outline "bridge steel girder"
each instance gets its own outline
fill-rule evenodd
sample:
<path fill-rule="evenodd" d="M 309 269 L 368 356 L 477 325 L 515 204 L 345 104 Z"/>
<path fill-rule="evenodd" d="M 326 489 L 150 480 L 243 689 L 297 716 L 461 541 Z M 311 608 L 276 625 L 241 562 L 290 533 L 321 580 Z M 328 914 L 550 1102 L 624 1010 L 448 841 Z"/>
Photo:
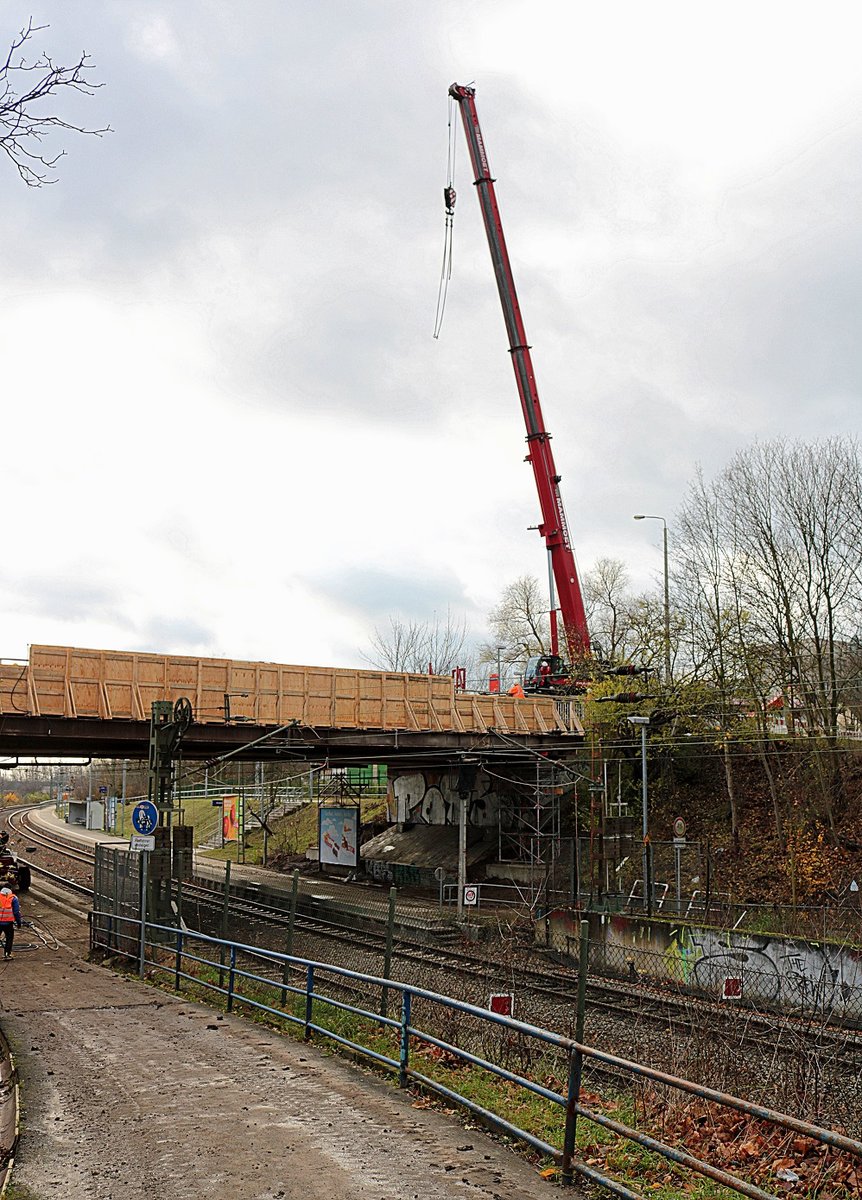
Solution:
<path fill-rule="evenodd" d="M 504 739 L 493 734 L 391 730 L 385 731 L 316 729 L 297 725 L 284 728 L 250 724 L 191 724 L 183 736 L 182 755 L 185 760 L 211 760 L 226 754 L 243 761 L 328 761 L 341 765 L 364 764 L 375 759 L 399 765 L 430 766 L 460 759 L 465 753 L 503 762 L 535 761 L 536 752 L 560 759 L 582 752 L 583 736 L 552 734 L 507 734 Z M 96 719 L 22 716 L 0 716 L 0 756 L 7 758 L 23 757 L 132 759 L 147 760 L 149 746 L 150 722 Z"/>

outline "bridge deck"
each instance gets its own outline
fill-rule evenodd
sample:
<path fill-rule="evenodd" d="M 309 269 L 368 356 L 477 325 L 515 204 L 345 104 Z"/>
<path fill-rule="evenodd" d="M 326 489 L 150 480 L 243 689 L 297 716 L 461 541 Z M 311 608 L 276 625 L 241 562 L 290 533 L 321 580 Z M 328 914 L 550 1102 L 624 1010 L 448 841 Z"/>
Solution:
<path fill-rule="evenodd" d="M 0 664 L 0 755 L 146 757 L 152 702 L 188 697 L 195 717 L 183 740 L 183 754 L 201 759 L 228 752 L 259 758 L 274 756 L 362 761 L 381 752 L 415 760 L 475 748 L 478 734 L 500 757 L 511 756 L 518 747 L 538 747 L 561 741 L 577 746 L 583 735 L 571 702 L 533 695 L 525 698 L 458 692 L 450 676 L 340 669 L 33 645 L 28 662 Z"/>

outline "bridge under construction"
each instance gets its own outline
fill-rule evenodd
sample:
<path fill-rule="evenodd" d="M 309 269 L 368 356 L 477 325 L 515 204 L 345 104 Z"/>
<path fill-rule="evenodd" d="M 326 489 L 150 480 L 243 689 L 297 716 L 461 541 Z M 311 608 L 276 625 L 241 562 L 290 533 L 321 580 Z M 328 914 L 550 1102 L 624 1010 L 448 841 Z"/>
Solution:
<path fill-rule="evenodd" d="M 200 759 L 227 753 L 251 760 L 283 758 L 312 761 L 365 762 L 372 756 L 407 763 L 478 751 L 506 761 L 538 753 L 568 754 L 579 750 L 584 736 L 571 701 L 535 695 L 520 698 L 460 691 L 450 676 L 342 669 L 232 660 L 33 645 L 27 660 L 0 662 L 0 754 L 13 758 L 27 756 L 125 758 L 146 757 L 153 703 L 187 699 L 193 719 L 183 738 L 183 757 Z"/>

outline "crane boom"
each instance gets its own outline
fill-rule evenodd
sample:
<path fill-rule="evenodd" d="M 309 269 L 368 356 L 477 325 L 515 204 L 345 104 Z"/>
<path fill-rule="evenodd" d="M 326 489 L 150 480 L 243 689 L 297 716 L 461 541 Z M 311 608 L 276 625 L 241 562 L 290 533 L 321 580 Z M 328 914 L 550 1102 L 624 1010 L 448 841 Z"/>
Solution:
<path fill-rule="evenodd" d="M 582 593 L 559 485 L 561 477 L 557 474 L 548 433 L 544 424 L 532 362 L 503 231 L 497 198 L 477 113 L 474 87 L 452 84 L 448 94 L 459 104 L 506 327 L 516 380 L 527 431 L 528 461 L 532 464 L 540 505 L 542 521 L 538 528 L 546 544 L 557 590 L 570 659 L 585 657 L 589 652 L 590 644 Z M 558 654 L 555 606 L 551 601 L 551 651 Z"/>

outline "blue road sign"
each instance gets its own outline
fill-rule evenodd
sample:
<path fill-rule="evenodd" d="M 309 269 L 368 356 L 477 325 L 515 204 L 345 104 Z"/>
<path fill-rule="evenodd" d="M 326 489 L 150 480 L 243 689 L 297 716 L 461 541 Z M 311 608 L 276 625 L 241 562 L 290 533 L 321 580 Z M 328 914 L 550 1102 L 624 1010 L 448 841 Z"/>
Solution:
<path fill-rule="evenodd" d="M 134 808 L 132 814 L 132 823 L 135 831 L 141 834 L 151 834 L 159 824 L 159 814 L 157 808 L 150 800 L 139 802 Z"/>

